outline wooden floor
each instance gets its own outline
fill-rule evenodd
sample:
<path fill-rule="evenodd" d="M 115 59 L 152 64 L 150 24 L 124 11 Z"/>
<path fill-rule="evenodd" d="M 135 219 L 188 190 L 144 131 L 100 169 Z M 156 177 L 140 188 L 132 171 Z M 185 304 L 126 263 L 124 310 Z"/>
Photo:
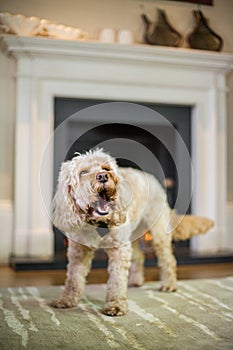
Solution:
<path fill-rule="evenodd" d="M 29 286 L 37 286 L 60 285 L 64 284 L 65 274 L 65 270 L 34 271 L 24 271 L 16 272 L 10 268 L 5 266 L 0 266 L 0 287 Z M 233 276 L 233 263 L 222 263 L 220 264 L 190 265 L 178 266 L 178 279 L 190 279 L 213 278 L 218 277 Z M 108 275 L 106 269 L 92 269 L 92 270 L 88 277 L 88 283 L 94 284 L 101 283 L 106 283 Z M 145 270 L 145 277 L 146 281 L 159 280 L 159 271 L 157 267 L 147 267 Z"/>

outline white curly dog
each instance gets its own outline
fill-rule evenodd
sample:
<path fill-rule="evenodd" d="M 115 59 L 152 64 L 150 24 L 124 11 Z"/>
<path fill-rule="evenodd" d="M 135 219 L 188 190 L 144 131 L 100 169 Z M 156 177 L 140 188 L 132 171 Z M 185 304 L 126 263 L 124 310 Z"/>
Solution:
<path fill-rule="evenodd" d="M 58 300 L 53 303 L 54 307 L 63 308 L 75 307 L 84 293 L 86 277 L 90 269 L 95 249 L 99 247 L 104 247 L 109 257 L 108 266 L 109 278 L 107 284 L 106 302 L 103 312 L 111 316 L 119 316 L 127 313 L 127 285 L 140 286 L 143 282 L 143 254 L 138 247 L 136 239 L 142 235 L 143 230 L 149 230 L 153 238 L 153 245 L 161 272 L 161 291 L 176 291 L 176 260 L 172 251 L 172 239 L 186 239 L 196 234 L 206 232 L 213 224 L 212 220 L 190 216 L 184 216 L 184 218 L 174 215 L 167 202 L 165 191 L 154 176 L 135 169 L 118 167 L 115 159 L 101 149 L 97 149 L 75 157 L 71 160 L 63 163 L 59 174 L 57 190 L 54 199 L 53 223 L 69 237 L 67 277 L 64 290 Z M 99 226 L 109 227 L 109 232 L 102 237 L 95 229 Z"/>

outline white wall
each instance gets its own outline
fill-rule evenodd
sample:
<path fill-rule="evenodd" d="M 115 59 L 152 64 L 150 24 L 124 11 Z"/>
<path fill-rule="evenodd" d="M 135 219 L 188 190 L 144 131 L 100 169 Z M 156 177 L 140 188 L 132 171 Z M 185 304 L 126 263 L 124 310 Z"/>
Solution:
<path fill-rule="evenodd" d="M 1 238 L 0 247 L 0 264 L 5 263 L 8 261 L 9 255 L 12 251 L 12 235 L 13 213 L 12 204 L 10 200 L 0 200 L 0 219 L 1 227 L 0 240 Z"/>
<path fill-rule="evenodd" d="M 0 263 L 4 263 L 7 262 L 9 254 L 11 251 L 12 242 L 13 208 L 13 179 L 14 157 L 14 125 L 15 95 L 14 72 L 15 72 L 14 61 L 7 59 L 7 57 L 0 53 L 0 132 L 0 223 L 1 227 L 0 238 Z M 8 96 L 12 97 L 10 105 L 8 102 L 9 101 Z"/>
<path fill-rule="evenodd" d="M 227 107 L 228 115 L 228 124 L 227 122 L 228 134 L 227 147 L 228 153 L 227 157 L 228 171 L 228 200 L 232 203 L 231 206 L 233 209 L 233 74 L 230 74 L 228 80 L 228 86 L 230 87 L 228 95 Z M 233 210 L 232 212 L 232 218 L 233 216 Z"/>
<path fill-rule="evenodd" d="M 1 54 L 0 57 L 0 120 L 0 200 L 7 200 L 12 199 L 13 185 L 13 165 L 14 143 L 14 100 L 14 79 L 13 75 L 14 69 L 14 63 L 7 59 L 6 55 Z M 10 105 L 6 102 L 8 101 L 7 96 L 12 96 L 12 102 Z M 9 81 L 9 72 L 11 72 L 11 78 Z"/>

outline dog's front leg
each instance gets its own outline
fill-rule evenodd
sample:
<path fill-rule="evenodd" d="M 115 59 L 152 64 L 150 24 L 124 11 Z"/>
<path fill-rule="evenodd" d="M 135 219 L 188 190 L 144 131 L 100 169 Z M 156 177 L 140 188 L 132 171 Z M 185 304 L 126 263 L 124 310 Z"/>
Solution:
<path fill-rule="evenodd" d="M 139 241 L 137 240 L 132 243 L 132 250 L 133 248 L 132 259 L 131 264 L 129 272 L 129 278 L 128 285 L 132 287 L 138 287 L 142 285 L 144 281 L 144 254 L 142 250 L 139 246 Z"/>
<path fill-rule="evenodd" d="M 52 305 L 58 308 L 68 308 L 76 306 L 79 300 L 82 296 L 84 292 L 85 287 L 86 277 L 90 270 L 91 264 L 93 257 L 94 251 L 87 247 L 77 243 L 69 239 L 68 253 L 67 254 L 68 259 L 67 274 L 64 290 L 61 295 L 59 299 L 52 303 Z"/>
<path fill-rule="evenodd" d="M 176 260 L 172 250 L 172 235 L 166 232 L 166 227 L 165 225 L 166 221 L 161 220 L 150 230 L 153 237 L 153 244 L 158 260 L 158 264 L 160 268 L 161 283 L 162 283 L 160 290 L 162 291 L 169 292 L 175 291 L 177 288 L 176 265 Z"/>
<path fill-rule="evenodd" d="M 126 314 L 128 309 L 127 304 L 127 290 L 129 270 L 131 261 L 132 251 L 131 243 L 115 248 L 111 248 L 105 249 L 109 257 L 109 262 L 108 267 L 109 277 L 107 285 L 107 289 L 106 302 L 104 310 L 104 314 L 111 316 L 121 316 Z"/>

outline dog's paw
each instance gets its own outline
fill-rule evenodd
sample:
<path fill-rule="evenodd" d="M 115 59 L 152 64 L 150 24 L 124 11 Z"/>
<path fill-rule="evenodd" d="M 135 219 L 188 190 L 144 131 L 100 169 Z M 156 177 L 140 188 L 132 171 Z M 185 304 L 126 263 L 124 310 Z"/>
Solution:
<path fill-rule="evenodd" d="M 137 273 L 133 273 L 131 274 L 130 274 L 128 282 L 128 286 L 131 287 L 139 287 L 143 285 L 144 281 L 144 277 L 143 275 L 138 273 L 136 274 Z"/>
<path fill-rule="evenodd" d="M 176 284 L 171 284 L 167 285 L 162 285 L 159 290 L 162 292 L 174 292 L 178 289 L 177 288 Z"/>
<path fill-rule="evenodd" d="M 57 308 L 63 308 L 61 309 L 67 308 L 71 308 L 77 306 L 77 301 L 72 299 L 68 299 L 63 298 L 56 300 L 52 302 L 51 301 L 51 306 Z"/>
<path fill-rule="evenodd" d="M 112 305 L 112 303 L 110 304 L 106 304 L 106 305 L 103 311 L 104 314 L 110 316 L 121 316 L 126 315 L 128 310 L 127 303 L 119 305 Z"/>

